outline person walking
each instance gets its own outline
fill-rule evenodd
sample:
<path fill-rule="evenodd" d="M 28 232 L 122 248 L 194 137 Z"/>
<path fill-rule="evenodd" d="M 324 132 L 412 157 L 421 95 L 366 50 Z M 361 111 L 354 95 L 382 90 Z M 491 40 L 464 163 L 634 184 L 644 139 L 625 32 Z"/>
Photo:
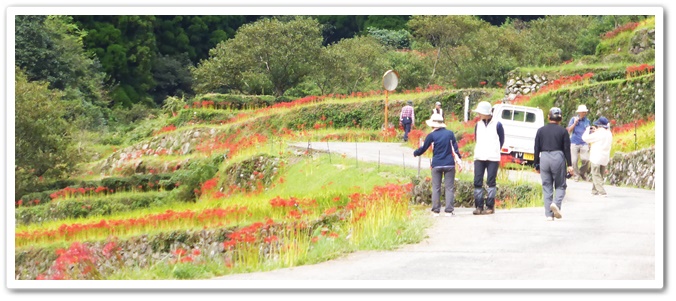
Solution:
<path fill-rule="evenodd" d="M 435 104 L 435 108 L 433 108 L 433 114 L 438 114 L 444 117 L 443 110 L 441 107 L 441 103 L 440 102 L 436 102 Z"/>
<path fill-rule="evenodd" d="M 570 135 L 571 145 L 571 158 L 573 163 L 573 167 L 575 175 L 573 178 L 576 181 L 582 180 L 587 181 L 589 180 L 589 172 L 590 168 L 589 159 L 589 145 L 582 139 L 582 135 L 590 125 L 590 121 L 587 117 L 588 111 L 587 106 L 583 104 L 578 106 L 576 111 L 577 115 L 571 118 L 566 129 Z M 578 167 L 578 159 L 581 165 Z"/>
<path fill-rule="evenodd" d="M 566 171 L 566 165 L 568 173 L 575 173 L 571 161 L 571 141 L 568 133 L 563 127 L 558 124 L 562 119 L 562 114 L 561 109 L 557 107 L 552 107 L 548 114 L 549 123 L 538 129 L 535 139 L 534 152 L 534 163 L 536 171 L 540 174 L 544 199 L 545 214 L 547 220 L 554 220 L 554 217 L 562 219 L 561 208 L 567 186 L 566 181 L 567 176 Z"/>
<path fill-rule="evenodd" d="M 582 139 L 590 145 L 590 151 L 591 173 L 593 185 L 592 188 L 592 195 L 598 195 L 603 197 L 607 197 L 607 194 L 603 186 L 606 167 L 610 159 L 610 153 L 612 142 L 612 134 L 608 127 L 608 119 L 602 116 L 598 120 L 594 122 L 594 127 L 588 127 L 582 135 Z"/>
<path fill-rule="evenodd" d="M 413 103 L 411 100 L 407 100 L 407 105 L 402 108 L 400 115 L 400 119 L 399 124 L 403 126 L 404 130 L 404 134 L 403 139 L 405 142 L 408 141 L 408 135 L 412 127 L 415 123 L 415 116 L 414 112 Z"/>
<path fill-rule="evenodd" d="M 500 151 L 504 142 L 504 128 L 500 122 L 492 118 L 492 107 L 489 102 L 483 101 L 479 103 L 474 111 L 479 114 L 480 119 L 475 126 L 474 133 L 476 142 L 474 150 L 474 196 L 476 209 L 473 211 L 473 215 L 489 214 L 493 214 L 495 209 L 495 198 L 497 193 L 496 186 L 496 179 L 501 156 Z M 486 200 L 486 206 L 484 209 L 484 191 L 483 184 L 484 174 L 486 174 L 487 193 Z"/>
<path fill-rule="evenodd" d="M 433 144 L 433 156 L 431 164 L 432 186 L 432 208 L 433 216 L 439 216 L 440 208 L 441 181 L 443 176 L 445 191 L 445 216 L 454 216 L 454 199 L 455 161 L 453 151 L 461 158 L 456 139 L 454 133 L 446 128 L 442 116 L 438 114 L 433 114 L 425 123 L 434 130 L 426 136 L 424 144 L 413 152 L 414 157 L 420 156 L 426 152 L 429 147 Z"/>

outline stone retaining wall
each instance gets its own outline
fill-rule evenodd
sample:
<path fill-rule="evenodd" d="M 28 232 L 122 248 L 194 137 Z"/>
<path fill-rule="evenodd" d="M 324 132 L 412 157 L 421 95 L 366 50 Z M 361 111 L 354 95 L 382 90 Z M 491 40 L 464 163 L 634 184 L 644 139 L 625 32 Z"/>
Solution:
<path fill-rule="evenodd" d="M 655 189 L 655 150 L 653 146 L 652 148 L 637 151 L 629 153 L 624 153 L 616 152 L 612 158 L 608 165 L 608 174 L 606 178 L 606 182 L 612 185 L 637 187 L 647 189 Z"/>

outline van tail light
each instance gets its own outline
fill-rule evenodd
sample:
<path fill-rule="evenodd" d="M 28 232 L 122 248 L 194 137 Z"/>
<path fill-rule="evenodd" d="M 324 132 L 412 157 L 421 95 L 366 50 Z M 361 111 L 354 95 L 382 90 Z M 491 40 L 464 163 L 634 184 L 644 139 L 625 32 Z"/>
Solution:
<path fill-rule="evenodd" d="M 502 148 L 502 150 L 500 151 L 507 153 L 509 152 L 509 149 L 507 148 Z"/>

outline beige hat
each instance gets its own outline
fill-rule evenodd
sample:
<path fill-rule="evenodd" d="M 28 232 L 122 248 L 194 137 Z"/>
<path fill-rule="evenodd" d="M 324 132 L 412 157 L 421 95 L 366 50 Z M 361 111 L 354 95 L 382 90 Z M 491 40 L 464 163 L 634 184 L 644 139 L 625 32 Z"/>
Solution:
<path fill-rule="evenodd" d="M 577 109 L 576 113 L 584 112 L 588 112 L 588 110 L 586 106 L 587 105 L 582 104 L 584 105 L 579 105 Z"/>
<path fill-rule="evenodd" d="M 432 114 L 429 120 L 426 120 L 426 124 L 431 127 L 434 128 L 439 128 L 446 127 L 446 125 L 444 123 L 442 115 L 438 114 Z"/>

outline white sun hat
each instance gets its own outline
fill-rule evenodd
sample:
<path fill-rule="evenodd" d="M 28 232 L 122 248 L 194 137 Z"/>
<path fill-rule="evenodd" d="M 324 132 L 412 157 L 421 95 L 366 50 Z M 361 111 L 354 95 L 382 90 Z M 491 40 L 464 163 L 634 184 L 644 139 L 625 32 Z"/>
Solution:
<path fill-rule="evenodd" d="M 576 113 L 584 112 L 588 112 L 588 110 L 586 106 L 587 105 L 582 104 L 584 105 L 579 105 L 577 109 Z"/>
<path fill-rule="evenodd" d="M 438 114 L 432 114 L 429 120 L 426 120 L 426 124 L 430 127 L 435 128 L 439 128 L 446 127 L 446 125 L 444 123 L 442 115 Z"/>
<path fill-rule="evenodd" d="M 492 107 L 490 103 L 486 101 L 481 101 L 483 102 L 479 102 L 476 109 L 472 111 L 483 115 L 492 115 L 491 109 Z"/>

